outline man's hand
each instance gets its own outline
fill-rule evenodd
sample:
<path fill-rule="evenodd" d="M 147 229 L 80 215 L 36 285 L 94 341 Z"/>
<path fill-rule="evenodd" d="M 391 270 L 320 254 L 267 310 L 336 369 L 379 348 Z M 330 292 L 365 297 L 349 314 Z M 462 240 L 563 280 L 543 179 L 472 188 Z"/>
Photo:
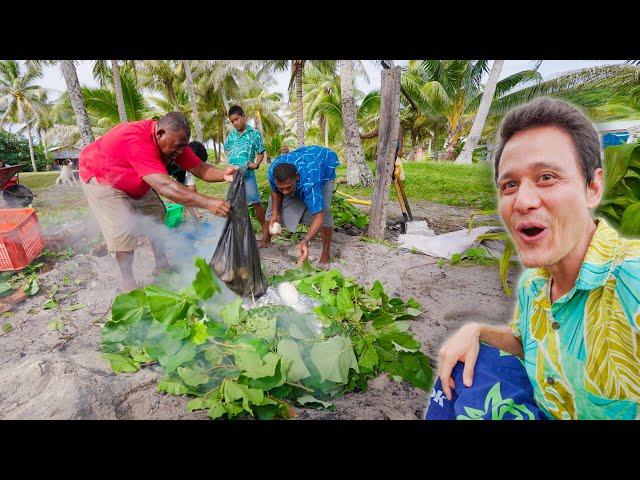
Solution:
<path fill-rule="evenodd" d="M 255 170 L 258 169 L 260 164 L 258 163 L 253 162 L 249 162 L 247 165 L 247 168 L 251 170 Z"/>
<path fill-rule="evenodd" d="M 215 215 L 224 217 L 228 216 L 231 209 L 229 203 L 223 200 L 219 199 L 212 198 L 208 198 L 206 202 L 205 208 L 209 211 Z"/>
<path fill-rule="evenodd" d="M 308 242 L 307 240 L 303 238 L 298 245 L 298 249 L 299 257 L 298 265 L 301 266 L 308 258 Z"/>
<path fill-rule="evenodd" d="M 479 340 L 480 336 L 481 325 L 476 323 L 471 323 L 464 326 L 445 342 L 441 348 L 438 355 L 439 360 L 438 375 L 441 380 L 444 393 L 449 401 L 452 397 L 451 389 L 456 389 L 455 383 L 451 375 L 453 369 L 458 361 L 464 362 L 463 381 L 464 385 L 468 387 L 472 387 L 474 370 L 480 346 Z"/>
<path fill-rule="evenodd" d="M 238 170 L 238 166 L 230 166 L 225 169 L 224 174 L 224 180 L 230 183 L 233 182 L 234 173 Z"/>
<path fill-rule="evenodd" d="M 271 226 L 275 223 L 281 223 L 280 218 L 280 214 L 273 211 L 272 214 L 272 216 L 269 222 L 269 229 L 271 229 Z"/>

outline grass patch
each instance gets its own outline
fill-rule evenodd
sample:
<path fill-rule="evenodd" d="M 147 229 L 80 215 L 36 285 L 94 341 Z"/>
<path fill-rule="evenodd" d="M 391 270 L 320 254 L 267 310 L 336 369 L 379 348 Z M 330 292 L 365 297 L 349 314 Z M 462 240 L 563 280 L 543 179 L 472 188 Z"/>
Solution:
<path fill-rule="evenodd" d="M 19 177 L 20 183 L 34 191 L 40 190 L 54 186 L 59 173 L 60 172 L 29 172 L 19 173 Z"/>
<path fill-rule="evenodd" d="M 484 164 L 461 165 L 449 163 L 421 162 L 408 162 L 403 164 L 405 172 L 404 189 L 409 200 L 420 200 L 454 206 L 467 207 L 483 210 L 496 208 L 496 194 L 491 166 Z M 359 198 L 367 198 L 372 196 L 373 188 L 349 187 L 341 184 L 340 190 Z M 397 201 L 396 189 L 391 185 L 390 192 L 390 199 Z M 341 165 L 337 171 L 338 176 L 344 176 L 346 172 L 346 166 Z M 369 167 L 374 169 L 374 165 L 370 162 Z"/>
<path fill-rule="evenodd" d="M 469 207 L 481 210 L 496 209 L 496 194 L 491 166 L 484 164 L 460 165 L 449 163 L 421 162 L 404 163 L 405 175 L 404 188 L 409 200 L 425 201 L 461 207 Z M 208 183 L 197 179 L 196 183 L 198 191 L 205 194 L 224 197 L 227 191 L 227 185 L 220 183 Z M 371 198 L 373 191 L 373 187 L 363 188 L 340 185 L 339 190 L 359 198 Z M 267 173 L 267 168 L 260 168 L 257 172 L 258 187 L 268 186 Z M 346 175 L 346 165 L 341 165 L 337 170 L 338 177 Z M 397 201 L 395 188 L 390 186 L 390 197 L 393 201 Z M 370 168 L 375 169 L 375 164 L 369 163 Z"/>

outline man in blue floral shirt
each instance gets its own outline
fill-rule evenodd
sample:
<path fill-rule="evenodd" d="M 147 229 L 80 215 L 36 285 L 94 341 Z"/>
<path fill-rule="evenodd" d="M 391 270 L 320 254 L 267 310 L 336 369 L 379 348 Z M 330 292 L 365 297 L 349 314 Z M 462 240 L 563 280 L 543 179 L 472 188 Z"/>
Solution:
<path fill-rule="evenodd" d="M 322 230 L 322 252 L 319 263 L 323 266 L 328 266 L 333 227 L 333 218 L 330 211 L 336 175 L 335 170 L 339 163 L 337 154 L 328 148 L 317 146 L 304 146 L 275 158 L 268 169 L 268 177 L 272 190 L 266 216 L 270 227 L 264 230 L 261 246 L 267 246 L 271 240 L 270 228 L 273 224 L 282 222 L 290 231 L 295 231 L 299 223 L 310 225 L 309 231 L 298 245 L 300 264 L 308 258 L 308 242 Z"/>

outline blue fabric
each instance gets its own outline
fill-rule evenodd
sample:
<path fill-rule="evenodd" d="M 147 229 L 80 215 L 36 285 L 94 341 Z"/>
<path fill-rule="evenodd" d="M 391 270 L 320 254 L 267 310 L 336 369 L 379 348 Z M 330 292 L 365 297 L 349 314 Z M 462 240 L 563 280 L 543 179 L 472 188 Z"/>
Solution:
<path fill-rule="evenodd" d="M 251 205 L 253 204 L 260 203 L 260 198 L 259 191 L 255 174 L 252 176 L 245 176 L 245 192 L 247 205 Z M 252 172 L 254 170 L 248 170 Z"/>
<path fill-rule="evenodd" d="M 295 165 L 301 179 L 297 182 L 294 197 L 303 201 L 312 214 L 320 213 L 324 207 L 322 188 L 326 181 L 336 179 L 335 169 L 339 164 L 337 153 L 327 148 L 318 146 L 303 146 L 288 153 L 275 158 L 270 165 L 268 171 L 268 179 L 273 191 L 280 193 L 275 183 L 274 172 L 276 166 L 282 163 L 289 163 Z"/>
<path fill-rule="evenodd" d="M 546 415 L 536 406 L 533 394 L 533 389 L 521 360 L 517 357 L 485 344 L 480 344 L 480 349 L 474 371 L 473 383 L 471 387 L 465 387 L 462 376 L 464 367 L 463 362 L 458 362 L 451 373 L 457 387 L 452 392 L 452 401 L 448 401 L 443 392 L 441 382 L 438 378 L 433 389 L 425 416 L 425 420 L 522 420 L 547 419 Z"/>

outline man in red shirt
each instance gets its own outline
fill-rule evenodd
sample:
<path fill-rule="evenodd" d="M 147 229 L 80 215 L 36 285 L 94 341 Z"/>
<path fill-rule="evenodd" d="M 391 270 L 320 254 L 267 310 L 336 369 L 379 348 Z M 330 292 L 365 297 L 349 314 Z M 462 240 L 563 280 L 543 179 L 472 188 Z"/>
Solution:
<path fill-rule="evenodd" d="M 166 255 L 162 238 L 164 233 L 165 207 L 158 194 L 162 195 L 174 202 L 190 207 L 204 208 L 219 216 L 227 216 L 231 208 L 226 201 L 201 194 L 184 186 L 168 175 L 166 165 L 172 161 L 195 176 L 209 182 L 231 181 L 236 168 L 231 166 L 225 170 L 217 169 L 199 159 L 188 146 L 190 134 L 190 128 L 184 115 L 179 112 L 170 112 L 158 120 L 145 120 L 120 124 L 81 151 L 79 159 L 79 172 L 82 188 L 91 210 L 98 222 L 109 251 L 115 253 L 122 275 L 122 291 L 129 291 L 138 287 L 133 276 L 132 267 L 138 235 L 146 235 L 151 242 L 156 264 L 154 275 L 161 269 L 170 267 Z"/>

